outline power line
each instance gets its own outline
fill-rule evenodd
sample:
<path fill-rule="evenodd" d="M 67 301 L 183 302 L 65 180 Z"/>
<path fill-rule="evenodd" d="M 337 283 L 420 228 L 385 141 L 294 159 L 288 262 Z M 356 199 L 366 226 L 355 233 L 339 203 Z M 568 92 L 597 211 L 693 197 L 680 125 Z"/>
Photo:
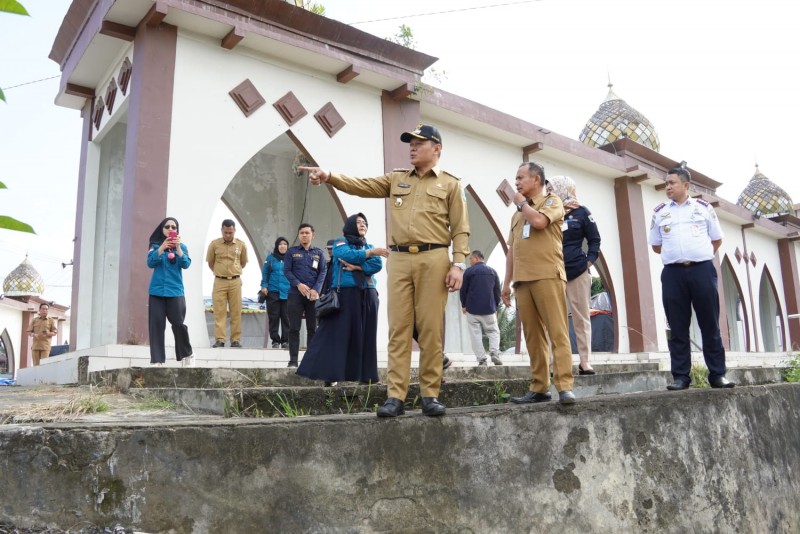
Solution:
<path fill-rule="evenodd" d="M 20 87 L 37 83 L 53 79 L 58 78 L 62 75 L 56 75 L 49 77 L 40 79 L 26 82 L 12 86 L 1 88 L 6 91 Z"/>
<path fill-rule="evenodd" d="M 518 0 L 518 1 L 482 6 L 467 7 L 428 13 L 421 13 L 370 20 L 347 23 L 350 25 L 355 25 L 403 19 L 429 16 L 433 16 L 467 11 L 503 7 L 522 4 L 527 4 L 542 1 L 540 0 Z"/>

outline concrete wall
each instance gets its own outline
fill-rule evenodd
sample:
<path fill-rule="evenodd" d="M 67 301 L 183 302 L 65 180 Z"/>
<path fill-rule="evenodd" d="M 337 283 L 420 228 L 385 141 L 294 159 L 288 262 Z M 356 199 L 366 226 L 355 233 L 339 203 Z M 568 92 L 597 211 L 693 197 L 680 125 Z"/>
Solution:
<path fill-rule="evenodd" d="M 547 532 L 797 532 L 800 528 L 800 459 L 800 387 L 796 383 L 734 389 L 610 396 L 564 408 L 553 404 L 525 407 L 501 405 L 453 410 L 438 420 L 415 415 L 383 421 L 370 414 L 288 419 L 234 419 L 202 424 L 196 421 L 111 424 L 7 425 L 0 428 L 0 468 L 5 482 L 0 519 L 18 526 L 93 524 L 120 524 L 149 532 Z"/>

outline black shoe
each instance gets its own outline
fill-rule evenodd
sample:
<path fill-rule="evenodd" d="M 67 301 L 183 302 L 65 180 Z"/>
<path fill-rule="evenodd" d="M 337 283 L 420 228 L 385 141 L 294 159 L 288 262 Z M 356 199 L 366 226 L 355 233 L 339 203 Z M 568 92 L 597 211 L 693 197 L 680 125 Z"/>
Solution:
<path fill-rule="evenodd" d="M 271 346 L 273 349 L 277 349 L 280 348 L 281 344 L 278 342 L 273 342 Z"/>
<path fill-rule="evenodd" d="M 233 348 L 242 348 L 242 346 L 239 341 L 234 341 L 229 345 Z"/>
<path fill-rule="evenodd" d="M 595 375 L 596 371 L 592 369 L 585 370 L 582 368 L 580 364 L 579 363 L 578 372 L 579 370 L 579 375 Z"/>
<path fill-rule="evenodd" d="M 289 347 L 289 346 L 288 342 L 285 342 L 281 344 L 281 348 L 284 349 L 288 349 Z"/>
<path fill-rule="evenodd" d="M 667 390 L 673 391 L 684 390 L 690 388 L 690 382 L 685 381 L 676 379 L 672 383 L 667 386 Z"/>
<path fill-rule="evenodd" d="M 289 361 L 288 366 L 286 367 L 291 368 L 296 368 L 298 367 L 298 363 L 295 361 Z"/>
<path fill-rule="evenodd" d="M 709 380 L 709 385 L 713 388 L 731 388 L 735 387 L 735 383 L 728 380 L 724 377 L 717 377 Z"/>
<path fill-rule="evenodd" d="M 571 390 L 566 390 L 559 392 L 559 403 L 563 405 L 566 404 L 573 404 L 576 402 L 576 398 L 574 394 Z"/>
<path fill-rule="evenodd" d="M 511 397 L 511 402 L 518 404 L 536 403 L 552 401 L 551 393 L 547 392 L 545 393 L 541 393 L 529 391 L 527 394 L 521 397 Z"/>
<path fill-rule="evenodd" d="M 217 340 L 212 347 L 213 348 L 217 348 L 224 347 L 225 345 L 224 341 L 218 340 Z"/>
<path fill-rule="evenodd" d="M 400 399 L 389 397 L 383 405 L 376 412 L 378 417 L 396 417 L 405 413 L 405 411 L 403 403 Z"/>
<path fill-rule="evenodd" d="M 446 407 L 435 397 L 422 397 L 422 413 L 427 416 L 440 416 L 446 414 Z"/>
<path fill-rule="evenodd" d="M 451 366 L 453 362 L 445 355 L 444 354 L 442 362 L 443 370 L 447 369 Z"/>

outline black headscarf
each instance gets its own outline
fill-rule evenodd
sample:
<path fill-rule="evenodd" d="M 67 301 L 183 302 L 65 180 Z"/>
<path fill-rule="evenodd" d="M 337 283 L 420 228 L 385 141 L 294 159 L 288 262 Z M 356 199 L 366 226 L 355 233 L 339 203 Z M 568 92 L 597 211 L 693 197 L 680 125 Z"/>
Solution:
<path fill-rule="evenodd" d="M 272 254 L 276 259 L 280 260 L 284 260 L 284 254 L 279 252 L 279 246 L 281 242 L 285 242 L 287 245 L 287 250 L 289 245 L 288 240 L 284 237 L 278 237 L 274 244 L 274 248 Z"/>
<path fill-rule="evenodd" d="M 348 242 L 350 244 L 357 247 L 362 247 L 367 244 L 366 237 L 359 235 L 356 222 L 359 217 L 363 219 L 368 227 L 368 223 L 367 219 L 363 213 L 356 213 L 356 214 L 349 216 L 344 224 L 343 231 L 344 236 Z"/>
<path fill-rule="evenodd" d="M 149 246 L 156 245 L 160 246 L 166 237 L 163 233 L 163 228 L 167 221 L 174 221 L 176 227 L 176 231 L 180 234 L 179 226 L 179 222 L 173 217 L 167 217 L 161 221 L 161 222 L 156 228 L 151 235 L 149 239 Z"/>

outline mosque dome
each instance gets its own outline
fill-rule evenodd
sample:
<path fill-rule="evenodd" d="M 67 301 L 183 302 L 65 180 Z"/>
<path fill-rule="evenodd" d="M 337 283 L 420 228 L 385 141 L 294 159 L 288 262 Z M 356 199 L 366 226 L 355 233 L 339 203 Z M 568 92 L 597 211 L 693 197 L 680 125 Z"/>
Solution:
<path fill-rule="evenodd" d="M 757 164 L 755 173 L 737 200 L 737 204 L 760 216 L 769 216 L 783 214 L 790 214 L 794 213 L 793 204 L 792 200 L 784 190 L 773 182 L 758 169 Z"/>
<path fill-rule="evenodd" d="M 22 263 L 13 270 L 5 279 L 3 283 L 3 292 L 5 296 L 13 297 L 36 296 L 40 295 L 44 292 L 45 286 L 44 282 L 41 276 L 35 269 L 26 256 Z"/>
<path fill-rule="evenodd" d="M 612 90 L 613 84 L 608 83 L 609 91 L 607 97 L 587 123 L 579 137 L 580 141 L 590 146 L 599 147 L 622 138 L 628 138 L 657 152 L 660 150 L 660 143 L 655 129 L 648 119 L 616 95 Z"/>

